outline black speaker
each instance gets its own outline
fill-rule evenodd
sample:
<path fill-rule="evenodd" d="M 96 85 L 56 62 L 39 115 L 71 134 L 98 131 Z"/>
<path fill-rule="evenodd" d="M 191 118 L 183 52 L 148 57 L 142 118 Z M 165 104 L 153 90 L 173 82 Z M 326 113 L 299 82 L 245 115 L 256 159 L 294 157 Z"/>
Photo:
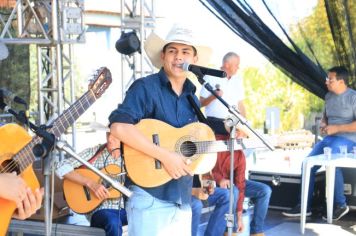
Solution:
<path fill-rule="evenodd" d="M 120 53 L 127 55 L 129 55 L 133 53 L 139 51 L 137 52 L 141 53 L 140 45 L 140 41 L 135 31 L 132 31 L 132 32 L 125 33 L 127 32 L 122 32 L 120 39 L 118 39 L 115 45 L 116 50 Z"/>

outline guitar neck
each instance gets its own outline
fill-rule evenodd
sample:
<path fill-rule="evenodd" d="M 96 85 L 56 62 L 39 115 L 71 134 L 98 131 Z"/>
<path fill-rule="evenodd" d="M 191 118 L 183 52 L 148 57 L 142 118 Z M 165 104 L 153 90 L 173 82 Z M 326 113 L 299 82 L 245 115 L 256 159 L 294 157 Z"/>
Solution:
<path fill-rule="evenodd" d="M 69 126 L 73 124 L 75 120 L 85 112 L 96 100 L 95 96 L 94 95 L 91 90 L 89 90 L 79 99 L 72 105 L 67 109 L 53 122 L 53 126 L 50 130 L 50 132 L 54 134 L 57 139 Z"/>
<path fill-rule="evenodd" d="M 227 151 L 229 151 L 232 144 L 231 140 L 221 140 L 217 141 L 208 141 L 194 142 L 194 143 L 196 146 L 197 150 L 196 154 L 213 153 Z M 234 150 L 239 150 L 243 149 L 242 141 L 234 139 Z"/>
<path fill-rule="evenodd" d="M 48 131 L 51 133 L 58 139 L 68 127 L 73 124 L 76 119 L 82 114 L 95 102 L 96 98 L 92 91 L 89 90 L 80 98 L 60 115 L 52 124 L 54 126 Z M 34 162 L 36 158 L 32 150 L 34 146 L 42 141 L 42 138 L 36 135 L 32 140 L 15 155 L 14 155 L 13 159 L 19 167 L 20 172 L 21 172 Z"/>

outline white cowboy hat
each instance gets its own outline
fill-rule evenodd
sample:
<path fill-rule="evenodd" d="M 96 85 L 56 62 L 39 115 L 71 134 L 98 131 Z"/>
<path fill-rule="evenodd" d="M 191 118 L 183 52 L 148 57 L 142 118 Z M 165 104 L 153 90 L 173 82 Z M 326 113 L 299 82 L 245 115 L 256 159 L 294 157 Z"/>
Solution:
<path fill-rule="evenodd" d="M 172 28 L 168 34 L 165 40 L 163 39 L 154 32 L 151 33 L 146 40 L 144 46 L 147 55 L 150 59 L 153 65 L 158 68 L 162 68 L 161 53 L 164 46 L 170 43 L 179 43 L 192 46 L 197 50 L 198 61 L 195 64 L 202 66 L 207 66 L 211 56 L 212 52 L 211 47 L 204 46 L 198 43 L 194 37 L 192 30 L 184 26 L 181 26 L 176 24 Z"/>

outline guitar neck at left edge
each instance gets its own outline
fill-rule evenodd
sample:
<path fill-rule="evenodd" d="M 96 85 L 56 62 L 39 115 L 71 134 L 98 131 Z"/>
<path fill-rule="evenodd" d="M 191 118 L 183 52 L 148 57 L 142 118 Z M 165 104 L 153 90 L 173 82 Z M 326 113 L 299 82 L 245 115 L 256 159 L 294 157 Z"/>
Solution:
<path fill-rule="evenodd" d="M 63 134 L 66 129 L 74 123 L 76 119 L 84 113 L 102 94 L 111 83 L 112 80 L 110 71 L 104 67 L 99 69 L 91 85 L 89 90 L 84 94 L 67 109 L 52 123 L 53 127 L 49 129 L 49 133 L 53 133 L 56 138 L 59 138 L 61 134 Z M 15 155 L 12 159 L 18 163 L 20 172 L 21 172 L 25 169 L 35 161 L 35 157 L 32 151 L 34 146 L 42 141 L 42 138 L 36 135 L 26 146 Z"/>
<path fill-rule="evenodd" d="M 39 187 L 39 183 L 32 168 L 32 164 L 36 158 L 32 150 L 34 146 L 42 141 L 42 138 L 36 135 L 32 139 L 22 127 L 14 124 L 10 124 L 0 127 L 0 138 L 4 138 L 4 144 L 0 149 L 0 173 L 9 173 L 15 171 L 22 177 L 28 187 L 29 186 L 34 192 L 34 189 Z M 66 110 L 52 123 L 53 127 L 49 129 L 49 132 L 53 134 L 58 139 L 62 133 L 82 114 L 105 92 L 107 87 L 110 85 L 112 80 L 110 71 L 107 68 L 103 67 L 98 69 L 96 74 L 95 74 L 87 92 Z M 5 235 L 9 224 L 13 214 L 16 209 L 16 204 L 12 201 L 6 199 L 0 198 L 0 235 Z M 12 139 L 15 143 L 9 143 Z"/>
<path fill-rule="evenodd" d="M 56 138 L 59 138 L 68 127 L 73 124 L 76 119 L 82 114 L 95 102 L 96 98 L 91 91 L 87 91 L 81 98 L 76 101 L 73 105 L 63 112 L 63 114 L 58 117 L 53 123 L 53 128 L 49 129 L 49 133 L 53 133 Z M 21 172 L 25 169 L 35 161 L 35 156 L 32 150 L 34 146 L 42 141 L 42 138 L 38 136 L 34 136 L 32 140 L 20 151 L 15 155 L 14 154 L 13 160 L 19 163 L 19 168 Z"/>

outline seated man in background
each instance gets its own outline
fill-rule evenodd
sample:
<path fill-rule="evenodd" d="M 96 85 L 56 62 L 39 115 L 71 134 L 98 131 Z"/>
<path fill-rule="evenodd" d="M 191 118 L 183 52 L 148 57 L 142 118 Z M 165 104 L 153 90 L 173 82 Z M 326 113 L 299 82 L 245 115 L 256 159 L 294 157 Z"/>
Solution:
<path fill-rule="evenodd" d="M 243 231 L 242 216 L 242 209 L 245 196 L 250 198 L 255 203 L 254 212 L 250 226 L 250 234 L 256 236 L 260 236 L 264 235 L 264 221 L 267 214 L 271 190 L 269 186 L 259 182 L 245 180 L 245 175 L 246 163 L 245 156 L 242 150 L 235 150 L 234 155 L 234 183 L 238 190 L 239 195 L 237 201 L 237 208 L 235 208 L 237 213 L 237 232 Z M 246 110 L 243 102 L 244 98 L 244 90 L 243 81 L 241 77 L 237 75 L 240 63 L 240 56 L 233 52 L 229 52 L 223 57 L 221 69 L 226 72 L 227 78 L 221 78 L 209 76 L 204 77 L 206 81 L 216 88 L 215 92 L 225 100 L 230 106 L 235 105 L 242 116 L 246 117 Z M 200 99 L 202 106 L 206 106 L 205 112 L 209 125 L 213 130 L 217 140 L 228 140 L 230 135 L 225 126 L 224 121 L 230 114 L 225 106 L 213 95 L 203 87 L 200 93 Z M 230 175 L 230 152 L 219 152 L 217 162 L 212 172 L 215 180 L 220 188 L 230 188 L 229 173 Z M 237 130 L 237 138 L 241 138 L 245 135 Z"/>
<path fill-rule="evenodd" d="M 211 214 L 203 236 L 208 236 L 223 235 L 226 227 L 226 223 L 225 214 L 227 214 L 229 210 L 229 190 L 220 188 L 214 186 L 211 174 L 205 174 L 203 177 L 203 181 L 209 180 L 209 186 L 201 186 L 201 182 L 198 175 L 194 175 L 193 184 L 191 204 L 192 212 L 192 236 L 197 236 L 199 228 L 200 221 L 203 205 L 202 201 L 206 201 L 209 207 L 212 206 L 216 206 Z"/>
<path fill-rule="evenodd" d="M 353 146 L 356 146 L 356 91 L 348 87 L 348 72 L 346 68 L 342 66 L 337 66 L 328 70 L 328 76 L 325 83 L 328 89 L 328 92 L 325 97 L 325 106 L 323 116 L 320 127 L 321 133 L 326 135 L 321 142 L 317 143 L 311 152 L 308 156 L 313 156 L 323 154 L 323 150 L 326 146 L 332 148 L 332 153 L 339 153 L 339 146 L 347 146 L 347 151 L 352 152 Z M 349 212 L 349 208 L 346 204 L 346 198 L 344 194 L 344 182 L 342 170 L 336 167 L 335 174 L 334 201 L 333 220 L 338 220 Z M 320 166 L 315 166 L 311 169 L 310 178 L 310 183 L 308 192 L 307 211 L 307 216 L 311 216 L 311 204 L 315 180 L 315 175 Z M 290 217 L 299 217 L 301 212 L 301 205 L 299 203 L 292 209 L 281 214 Z"/>
<path fill-rule="evenodd" d="M 101 228 L 105 230 L 107 236 L 122 236 L 122 226 L 127 224 L 126 211 L 120 207 L 121 198 L 110 198 L 109 190 L 102 184 L 95 181 L 75 171 L 74 169 L 82 166 L 82 163 L 71 157 L 65 159 L 59 163 L 56 169 L 56 173 L 60 178 L 64 178 L 72 181 L 87 187 L 93 192 L 97 198 L 103 201 L 97 208 L 88 214 L 86 216 L 89 221 L 91 226 Z M 110 132 L 106 132 L 107 143 L 102 145 L 98 145 L 94 147 L 85 149 L 78 155 L 90 163 L 95 167 L 99 169 L 105 168 L 109 165 L 116 165 L 120 167 L 122 162 L 120 148 L 120 141 L 113 136 Z M 109 173 L 110 176 L 118 181 L 120 180 L 118 173 Z"/>

